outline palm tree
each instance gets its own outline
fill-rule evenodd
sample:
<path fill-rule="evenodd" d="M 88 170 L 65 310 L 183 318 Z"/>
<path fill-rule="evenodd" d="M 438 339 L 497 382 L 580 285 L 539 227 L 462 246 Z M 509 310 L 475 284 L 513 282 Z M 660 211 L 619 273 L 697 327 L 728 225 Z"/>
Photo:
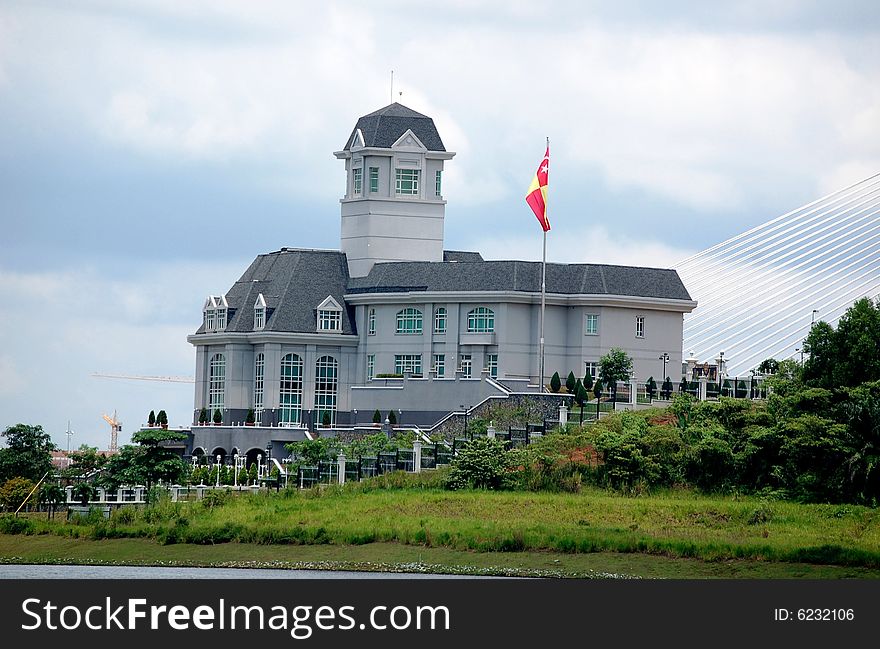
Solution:
<path fill-rule="evenodd" d="M 59 503 L 65 501 L 65 492 L 61 487 L 55 484 L 51 484 L 41 488 L 39 495 L 39 502 L 48 506 L 47 518 L 54 518 L 55 509 Z"/>

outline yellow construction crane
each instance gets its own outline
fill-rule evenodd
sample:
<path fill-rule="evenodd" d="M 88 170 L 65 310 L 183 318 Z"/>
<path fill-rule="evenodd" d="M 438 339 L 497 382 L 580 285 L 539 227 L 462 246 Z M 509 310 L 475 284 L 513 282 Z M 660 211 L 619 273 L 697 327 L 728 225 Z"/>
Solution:
<path fill-rule="evenodd" d="M 103 419 L 111 426 L 111 433 L 110 452 L 117 452 L 118 448 L 118 434 L 122 428 L 122 422 L 118 421 L 116 410 L 114 410 L 112 418 L 105 414 L 102 414 Z"/>

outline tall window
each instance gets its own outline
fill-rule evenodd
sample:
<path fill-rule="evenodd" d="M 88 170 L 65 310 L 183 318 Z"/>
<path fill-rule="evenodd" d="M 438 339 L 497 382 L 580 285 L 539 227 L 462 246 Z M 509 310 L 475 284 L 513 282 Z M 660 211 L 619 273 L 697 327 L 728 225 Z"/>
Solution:
<path fill-rule="evenodd" d="M 397 317 L 396 334 L 422 334 L 422 311 L 411 307 L 402 310 L 397 313 Z"/>
<path fill-rule="evenodd" d="M 205 312 L 205 328 L 206 332 L 214 331 L 215 326 L 215 310 L 211 309 L 207 309 Z"/>
<path fill-rule="evenodd" d="M 433 357 L 433 370 L 436 374 L 436 378 L 443 378 L 445 375 L 445 354 L 434 354 Z"/>
<path fill-rule="evenodd" d="M 303 384 L 303 361 L 298 355 L 290 353 L 284 356 L 281 361 L 279 404 L 279 424 L 289 426 L 296 425 L 301 423 Z"/>
<path fill-rule="evenodd" d="M 367 324 L 367 335 L 376 335 L 376 313 L 374 308 L 370 308 L 368 311 Z"/>
<path fill-rule="evenodd" d="M 371 354 L 367 356 L 367 381 L 371 380 L 374 376 L 375 372 L 375 354 Z"/>
<path fill-rule="evenodd" d="M 405 354 L 401 355 L 395 355 L 395 374 L 403 374 L 408 372 L 414 375 L 421 375 L 422 373 L 421 355 L 415 354 Z"/>
<path fill-rule="evenodd" d="M 323 423 L 325 412 L 329 413 L 329 420 L 331 425 L 335 424 L 336 420 L 338 381 L 338 363 L 336 359 L 330 356 L 322 356 L 317 360 L 315 368 L 315 391 L 314 406 L 316 418 L 316 423 Z"/>
<path fill-rule="evenodd" d="M 442 171 L 438 169 L 435 173 L 435 196 L 439 198 L 441 195 L 441 181 Z"/>
<path fill-rule="evenodd" d="M 254 304 L 254 330 L 260 330 L 264 329 L 266 322 L 266 302 L 264 297 L 261 292 L 257 297 L 257 298 Z"/>
<path fill-rule="evenodd" d="M 591 376 L 595 380 L 598 376 L 598 363 L 593 361 L 585 361 L 585 376 Z"/>
<path fill-rule="evenodd" d="M 468 312 L 468 321 L 467 332 L 488 333 L 494 332 L 494 312 L 490 309 L 486 307 L 478 307 Z"/>
<path fill-rule="evenodd" d="M 418 195 L 419 191 L 419 178 L 420 172 L 416 169 L 396 169 L 396 176 L 395 180 L 396 194 L 401 195 Z"/>
<path fill-rule="evenodd" d="M 369 191 L 372 193 L 377 193 L 379 188 L 379 167 L 369 167 Z"/>
<path fill-rule="evenodd" d="M 261 422 L 262 414 L 263 410 L 264 396 L 263 392 L 264 388 L 264 374 L 265 362 L 263 353 L 258 353 L 255 358 L 254 375 L 254 393 L 253 402 L 255 418 L 257 422 Z"/>
<path fill-rule="evenodd" d="M 217 330 L 224 331 L 226 326 L 227 320 L 227 309 L 223 307 L 217 309 Z"/>
<path fill-rule="evenodd" d="M 636 316 L 636 338 L 645 338 L 645 316 Z"/>
<path fill-rule="evenodd" d="M 209 419 L 213 414 L 214 410 L 218 409 L 222 411 L 224 408 L 225 386 L 225 356 L 220 353 L 213 355 L 210 361 L 209 376 L 209 410 L 210 408 Z"/>
<path fill-rule="evenodd" d="M 498 374 L 498 356 L 497 352 L 492 354 L 486 354 L 486 366 L 489 372 L 489 376 L 493 378 L 497 378 Z"/>
<path fill-rule="evenodd" d="M 460 357 L 460 369 L 462 373 L 463 378 L 471 378 L 472 371 L 472 358 L 471 354 L 462 354 Z"/>
<path fill-rule="evenodd" d="M 434 320 L 434 333 L 439 334 L 445 334 L 447 327 L 447 309 L 443 307 L 436 308 Z"/>
<path fill-rule="evenodd" d="M 353 171 L 353 195 L 361 195 L 362 191 L 362 168 L 354 168 Z"/>
<path fill-rule="evenodd" d="M 319 331 L 341 331 L 341 311 L 322 309 L 318 311 L 318 327 Z"/>
<path fill-rule="evenodd" d="M 585 314 L 585 335 L 598 335 L 599 323 L 599 314 Z"/>

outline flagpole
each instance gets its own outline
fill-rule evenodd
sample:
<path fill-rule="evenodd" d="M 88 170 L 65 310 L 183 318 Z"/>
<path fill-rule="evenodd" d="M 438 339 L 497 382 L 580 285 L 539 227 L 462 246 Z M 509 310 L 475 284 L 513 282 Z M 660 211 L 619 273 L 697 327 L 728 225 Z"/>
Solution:
<path fill-rule="evenodd" d="M 539 345 L 539 392 L 543 393 L 545 384 L 544 379 L 545 355 L 545 338 L 544 334 L 545 322 L 546 277 L 546 258 L 547 230 L 542 227 L 543 235 L 542 269 L 541 292 L 541 303 L 540 322 Z M 545 207 L 545 221 L 549 222 L 548 210 L 549 198 L 549 179 L 547 185 L 547 190 L 544 201 Z M 549 137 L 547 137 L 546 144 L 548 152 L 549 150 Z"/>

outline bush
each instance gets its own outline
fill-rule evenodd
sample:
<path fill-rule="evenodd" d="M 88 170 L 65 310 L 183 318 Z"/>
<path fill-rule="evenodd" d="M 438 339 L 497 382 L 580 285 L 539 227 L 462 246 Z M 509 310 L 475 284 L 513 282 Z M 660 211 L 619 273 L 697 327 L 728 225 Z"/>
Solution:
<path fill-rule="evenodd" d="M 208 420 L 208 413 L 206 408 L 202 408 L 200 411 L 198 420 L 200 425 L 201 424 L 207 424 Z"/>
<path fill-rule="evenodd" d="M 457 455 L 453 460 L 451 464 L 446 484 L 448 489 L 487 489 L 494 490 L 507 488 L 511 486 L 511 480 L 509 468 L 509 457 L 503 442 L 495 439 L 478 437 L 469 442 Z"/>
<path fill-rule="evenodd" d="M 389 411 L 387 418 L 389 422 L 392 426 L 397 424 L 397 416 L 395 410 L 393 410 L 393 409 Z"/>
<path fill-rule="evenodd" d="M 550 388 L 551 392 L 555 393 L 559 393 L 561 389 L 561 380 L 558 372 L 554 372 L 553 376 L 551 377 L 550 384 Z"/>
<path fill-rule="evenodd" d="M 213 416 L 213 423 L 219 426 L 222 422 L 222 414 L 220 410 L 219 409 L 215 409 Z"/>
<path fill-rule="evenodd" d="M 34 483 L 29 479 L 21 477 L 13 477 L 5 482 L 0 489 L 0 504 L 8 511 L 14 512 L 24 502 L 28 495 L 34 487 Z M 36 503 L 36 491 L 29 501 L 32 505 Z"/>
<path fill-rule="evenodd" d="M 372 421 L 374 423 L 380 424 L 382 423 L 382 419 L 380 411 L 376 409 L 373 414 Z"/>

